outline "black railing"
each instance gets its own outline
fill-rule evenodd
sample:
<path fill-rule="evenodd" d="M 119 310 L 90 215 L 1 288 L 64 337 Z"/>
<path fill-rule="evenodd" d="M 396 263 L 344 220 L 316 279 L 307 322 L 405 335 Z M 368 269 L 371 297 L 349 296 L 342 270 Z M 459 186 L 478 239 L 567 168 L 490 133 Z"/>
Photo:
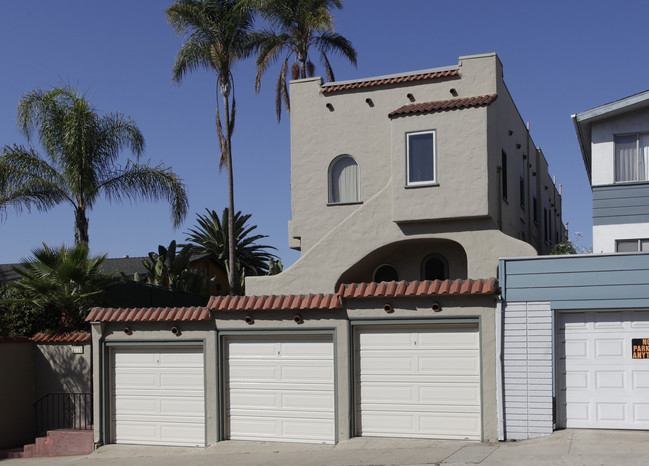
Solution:
<path fill-rule="evenodd" d="M 92 429 L 93 421 L 93 398 L 91 393 L 51 393 L 46 395 L 34 403 L 36 426 L 36 436 L 43 436 L 48 430 L 63 429 L 88 430 Z"/>

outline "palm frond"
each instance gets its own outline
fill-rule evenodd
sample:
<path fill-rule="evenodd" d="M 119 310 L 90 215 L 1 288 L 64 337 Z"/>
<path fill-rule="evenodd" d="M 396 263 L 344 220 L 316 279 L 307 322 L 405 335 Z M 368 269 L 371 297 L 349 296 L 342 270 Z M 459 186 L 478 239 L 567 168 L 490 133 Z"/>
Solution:
<path fill-rule="evenodd" d="M 288 89 L 286 83 L 286 74 L 288 70 L 288 64 L 289 56 L 287 56 L 284 61 L 278 77 L 276 88 L 275 100 L 276 106 L 276 116 L 279 124 L 281 118 L 282 102 L 284 102 L 287 112 L 290 112 L 290 103 Z"/>
<path fill-rule="evenodd" d="M 128 163 L 124 168 L 111 174 L 98 185 L 98 193 L 104 193 L 109 200 L 121 201 L 125 199 L 131 200 L 157 200 L 164 199 L 170 204 L 172 220 L 174 227 L 178 227 L 185 218 L 188 207 L 188 200 L 183 182 L 172 170 L 171 167 L 165 167 L 161 164 L 151 168 L 148 164 Z"/>

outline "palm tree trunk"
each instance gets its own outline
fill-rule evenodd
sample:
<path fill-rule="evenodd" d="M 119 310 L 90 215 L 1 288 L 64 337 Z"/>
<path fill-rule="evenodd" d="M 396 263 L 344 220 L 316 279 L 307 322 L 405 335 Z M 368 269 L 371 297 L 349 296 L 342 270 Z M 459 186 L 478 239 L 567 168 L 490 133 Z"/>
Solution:
<path fill-rule="evenodd" d="M 298 59 L 300 66 L 300 79 L 304 79 L 307 78 L 306 68 L 307 54 L 308 53 L 301 52 L 299 53 L 298 54 Z"/>
<path fill-rule="evenodd" d="M 233 296 L 236 294 L 236 288 L 238 272 L 236 264 L 234 228 L 234 188 L 231 146 L 231 127 L 228 92 L 222 92 L 223 96 L 225 119 L 225 126 L 224 151 L 226 159 L 226 163 L 228 182 L 228 235 L 229 279 L 230 295 Z"/>
<path fill-rule="evenodd" d="M 81 207 L 75 207 L 75 244 L 79 244 L 83 243 L 88 244 L 89 240 L 89 232 L 88 234 L 89 223 L 86 214 L 85 209 Z"/>

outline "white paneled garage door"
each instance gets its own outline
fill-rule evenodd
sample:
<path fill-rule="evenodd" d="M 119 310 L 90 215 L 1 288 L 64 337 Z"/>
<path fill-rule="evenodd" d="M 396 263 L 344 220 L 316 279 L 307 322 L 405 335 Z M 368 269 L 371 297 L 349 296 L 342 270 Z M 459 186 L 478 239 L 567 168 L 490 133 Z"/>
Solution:
<path fill-rule="evenodd" d="M 114 443 L 188 446 L 205 446 L 204 366 L 203 348 L 157 348 L 145 347 L 129 348 L 113 347 L 112 352 L 112 380 L 111 401 L 112 439 Z"/>
<path fill-rule="evenodd" d="M 226 437 L 235 440 L 251 440 L 320 443 L 335 443 L 334 390 L 334 350 L 331 336 L 317 336 L 233 338 L 225 339 L 225 379 Z"/>
<path fill-rule="evenodd" d="M 558 375 L 558 422 L 561 427 L 576 428 L 598 428 L 649 429 L 649 359 L 633 359 L 632 338 L 649 339 L 649 311 L 592 311 L 559 314 L 557 371 Z"/>
<path fill-rule="evenodd" d="M 356 359 L 356 408 L 357 434 L 364 436 L 378 436 L 481 440 L 480 338 L 477 325 L 441 325 L 432 327 L 357 328 L 355 345 Z"/>

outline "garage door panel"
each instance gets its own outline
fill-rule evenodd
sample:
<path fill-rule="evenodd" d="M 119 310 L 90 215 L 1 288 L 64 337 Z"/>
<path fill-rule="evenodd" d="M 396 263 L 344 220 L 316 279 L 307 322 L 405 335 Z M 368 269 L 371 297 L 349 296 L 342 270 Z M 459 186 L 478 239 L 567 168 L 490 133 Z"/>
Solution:
<path fill-rule="evenodd" d="M 649 389 L 649 370 L 642 371 L 636 370 L 632 372 L 632 386 L 634 390 L 645 389 Z"/>
<path fill-rule="evenodd" d="M 614 389 L 625 390 L 625 380 L 626 374 L 623 370 L 621 371 L 596 371 L 594 375 L 595 375 L 595 385 L 598 390 L 607 389 Z"/>
<path fill-rule="evenodd" d="M 559 422 L 562 427 L 597 428 L 649 429 L 649 419 L 637 413 L 645 412 L 643 406 L 649 395 L 649 361 L 632 358 L 632 338 L 649 338 L 648 329 L 649 311 L 589 311 L 577 314 L 565 313 L 559 315 L 558 336 L 558 369 L 560 390 L 559 409 Z M 570 325 L 580 321 L 581 325 Z"/>
<path fill-rule="evenodd" d="M 627 420 L 625 411 L 627 407 L 626 404 L 617 402 L 599 402 L 595 404 L 597 420 L 605 422 L 608 421 L 621 421 L 623 422 Z"/>
<path fill-rule="evenodd" d="M 157 348 L 142 347 L 138 348 L 115 348 L 112 352 L 112 365 L 113 380 L 111 404 L 112 414 L 113 440 L 117 443 L 164 445 L 201 446 L 205 444 L 205 422 L 203 356 L 202 348 Z"/>
<path fill-rule="evenodd" d="M 621 358 L 624 354 L 624 343 L 625 343 L 623 338 L 602 338 L 594 340 L 595 350 L 595 356 L 598 358 Z"/>
<path fill-rule="evenodd" d="M 479 334 L 475 325 L 468 327 L 447 326 L 424 328 L 401 327 L 365 329 L 359 328 L 356 335 L 356 357 L 358 368 L 356 376 L 357 390 L 356 408 L 359 434 L 365 436 L 391 436 L 400 437 L 481 439 L 481 431 Z"/>
<path fill-rule="evenodd" d="M 268 338 L 261 342 L 251 338 L 233 338 L 226 340 L 226 412 L 229 438 L 237 440 L 252 440 L 323 443 L 333 443 L 335 438 L 333 343 L 331 337 L 297 338 L 284 337 Z"/>

